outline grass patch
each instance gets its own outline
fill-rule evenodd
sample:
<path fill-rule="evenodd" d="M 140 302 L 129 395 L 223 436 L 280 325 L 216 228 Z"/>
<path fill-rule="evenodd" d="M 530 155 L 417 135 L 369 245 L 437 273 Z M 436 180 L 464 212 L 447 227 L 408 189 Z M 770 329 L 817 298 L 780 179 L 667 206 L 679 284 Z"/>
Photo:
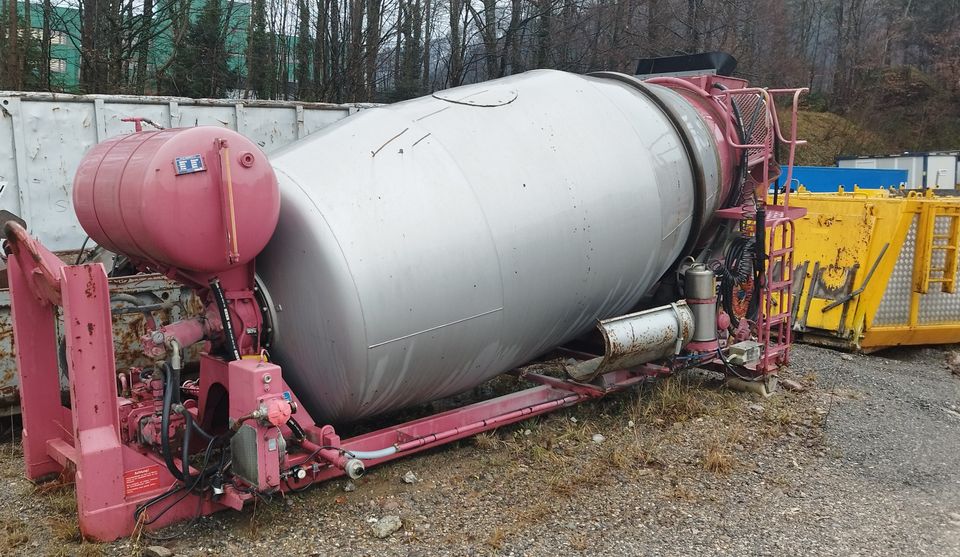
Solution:
<path fill-rule="evenodd" d="M 715 474 L 727 474 L 733 469 L 735 462 L 735 458 L 727 448 L 725 444 L 714 442 L 709 444 L 704 452 L 703 463 L 704 469 Z"/>
<path fill-rule="evenodd" d="M 503 528 L 497 526 L 484 543 L 488 546 L 494 549 L 498 550 L 502 548 L 506 537 L 506 533 Z"/>
<path fill-rule="evenodd" d="M 15 554 L 17 549 L 25 546 L 30 540 L 28 525 L 23 521 L 18 519 L 16 520 L 4 521 L 0 528 L 0 554 L 7 555 Z"/>

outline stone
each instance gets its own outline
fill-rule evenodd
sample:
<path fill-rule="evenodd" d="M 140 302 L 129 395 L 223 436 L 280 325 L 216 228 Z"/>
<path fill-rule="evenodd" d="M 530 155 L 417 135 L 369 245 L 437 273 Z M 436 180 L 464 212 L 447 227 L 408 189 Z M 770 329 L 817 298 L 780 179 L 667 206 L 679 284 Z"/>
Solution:
<path fill-rule="evenodd" d="M 853 361 L 854 359 L 854 357 L 852 355 L 848 354 L 843 354 L 842 356 L 841 354 L 841 359 L 845 361 Z"/>
<path fill-rule="evenodd" d="M 346 492 L 352 492 L 356 490 L 357 488 L 355 484 L 351 481 L 348 481 L 344 484 L 343 489 Z"/>
<path fill-rule="evenodd" d="M 402 527 L 402 522 L 399 516 L 393 515 L 388 515 L 383 517 L 371 525 L 373 535 L 381 540 L 388 537 Z"/>
<path fill-rule="evenodd" d="M 755 404 L 750 404 L 748 407 L 751 411 L 761 412 L 765 409 L 762 405 L 754 403 Z"/>
<path fill-rule="evenodd" d="M 803 392 L 807 389 L 803 385 L 796 381 L 789 379 L 781 378 L 779 381 L 779 385 L 785 389 L 790 391 L 799 392 Z"/>
<path fill-rule="evenodd" d="M 601 434 L 597 433 L 592 436 L 592 441 L 597 444 L 601 443 L 605 441 L 605 437 Z"/>
<path fill-rule="evenodd" d="M 402 477 L 402 481 L 407 484 L 412 484 L 418 481 L 417 476 L 411 471 L 407 471 Z"/>
<path fill-rule="evenodd" d="M 154 545 L 156 546 L 149 546 L 143 550 L 143 557 L 173 557 L 174 553 L 172 550 L 162 546 Z"/>

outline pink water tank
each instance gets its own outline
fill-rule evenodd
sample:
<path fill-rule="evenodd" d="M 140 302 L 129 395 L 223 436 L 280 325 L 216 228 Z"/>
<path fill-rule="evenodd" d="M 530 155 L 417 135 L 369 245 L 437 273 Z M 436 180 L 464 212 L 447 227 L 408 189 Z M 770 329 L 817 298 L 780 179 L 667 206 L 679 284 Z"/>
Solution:
<path fill-rule="evenodd" d="M 73 199 L 77 216 L 83 228 L 99 245 L 157 269 L 171 268 L 212 275 L 245 264 L 254 259 L 270 239 L 278 221 L 280 199 L 276 176 L 264 153 L 252 141 L 233 131 L 217 127 L 195 127 L 141 132 L 108 140 L 91 149 L 80 164 L 74 182 Z"/>

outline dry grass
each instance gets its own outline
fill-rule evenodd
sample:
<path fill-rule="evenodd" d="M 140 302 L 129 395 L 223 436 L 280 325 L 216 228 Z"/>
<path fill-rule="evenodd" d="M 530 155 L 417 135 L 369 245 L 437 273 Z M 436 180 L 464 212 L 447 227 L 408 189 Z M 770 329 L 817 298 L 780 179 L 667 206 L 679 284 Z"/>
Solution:
<path fill-rule="evenodd" d="M 0 554 L 7 555 L 15 554 L 17 549 L 26 545 L 30 541 L 29 530 L 26 523 L 21 520 L 5 521 L 0 527 Z"/>
<path fill-rule="evenodd" d="M 473 438 L 474 445 L 479 449 L 488 451 L 495 450 L 500 446 L 501 442 L 495 430 L 494 431 L 477 434 Z"/>
<path fill-rule="evenodd" d="M 497 526 L 484 543 L 488 546 L 494 549 L 500 549 L 503 545 L 506 538 L 506 533 L 503 528 Z"/>
<path fill-rule="evenodd" d="M 655 382 L 640 391 L 629 411 L 631 418 L 638 423 L 658 426 L 662 427 L 703 417 L 720 415 L 737 410 L 742 399 L 738 394 L 706 386 L 703 379 L 683 374 L 678 374 Z"/>
<path fill-rule="evenodd" d="M 704 469 L 715 474 L 728 474 L 733 468 L 735 464 L 735 458 L 724 443 L 714 442 L 707 446 L 704 452 L 703 463 Z"/>
<path fill-rule="evenodd" d="M 668 495 L 670 497 L 679 501 L 692 502 L 697 500 L 696 494 L 690 489 L 680 484 L 673 486 Z"/>
<path fill-rule="evenodd" d="M 574 550 L 582 552 L 588 550 L 588 539 L 586 535 L 582 534 L 575 534 L 571 536 L 570 543 L 571 546 Z"/>
<path fill-rule="evenodd" d="M 48 519 L 47 523 L 50 529 L 52 536 L 59 541 L 71 543 L 81 543 L 83 540 L 76 517 L 55 516 Z"/>

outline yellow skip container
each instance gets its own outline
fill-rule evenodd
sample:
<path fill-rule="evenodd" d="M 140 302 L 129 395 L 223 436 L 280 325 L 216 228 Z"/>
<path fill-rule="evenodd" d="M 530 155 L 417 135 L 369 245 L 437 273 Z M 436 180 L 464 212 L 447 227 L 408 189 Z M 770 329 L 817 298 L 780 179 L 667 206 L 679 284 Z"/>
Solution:
<path fill-rule="evenodd" d="M 794 330 L 802 341 L 856 350 L 870 351 L 897 345 L 935 344 L 960 342 L 960 292 L 957 288 L 958 243 L 960 239 L 960 197 L 936 197 L 931 193 L 855 189 L 851 192 L 810 193 L 801 188 L 790 196 L 791 205 L 808 208 L 806 216 L 796 222 L 794 295 L 793 300 Z"/>

